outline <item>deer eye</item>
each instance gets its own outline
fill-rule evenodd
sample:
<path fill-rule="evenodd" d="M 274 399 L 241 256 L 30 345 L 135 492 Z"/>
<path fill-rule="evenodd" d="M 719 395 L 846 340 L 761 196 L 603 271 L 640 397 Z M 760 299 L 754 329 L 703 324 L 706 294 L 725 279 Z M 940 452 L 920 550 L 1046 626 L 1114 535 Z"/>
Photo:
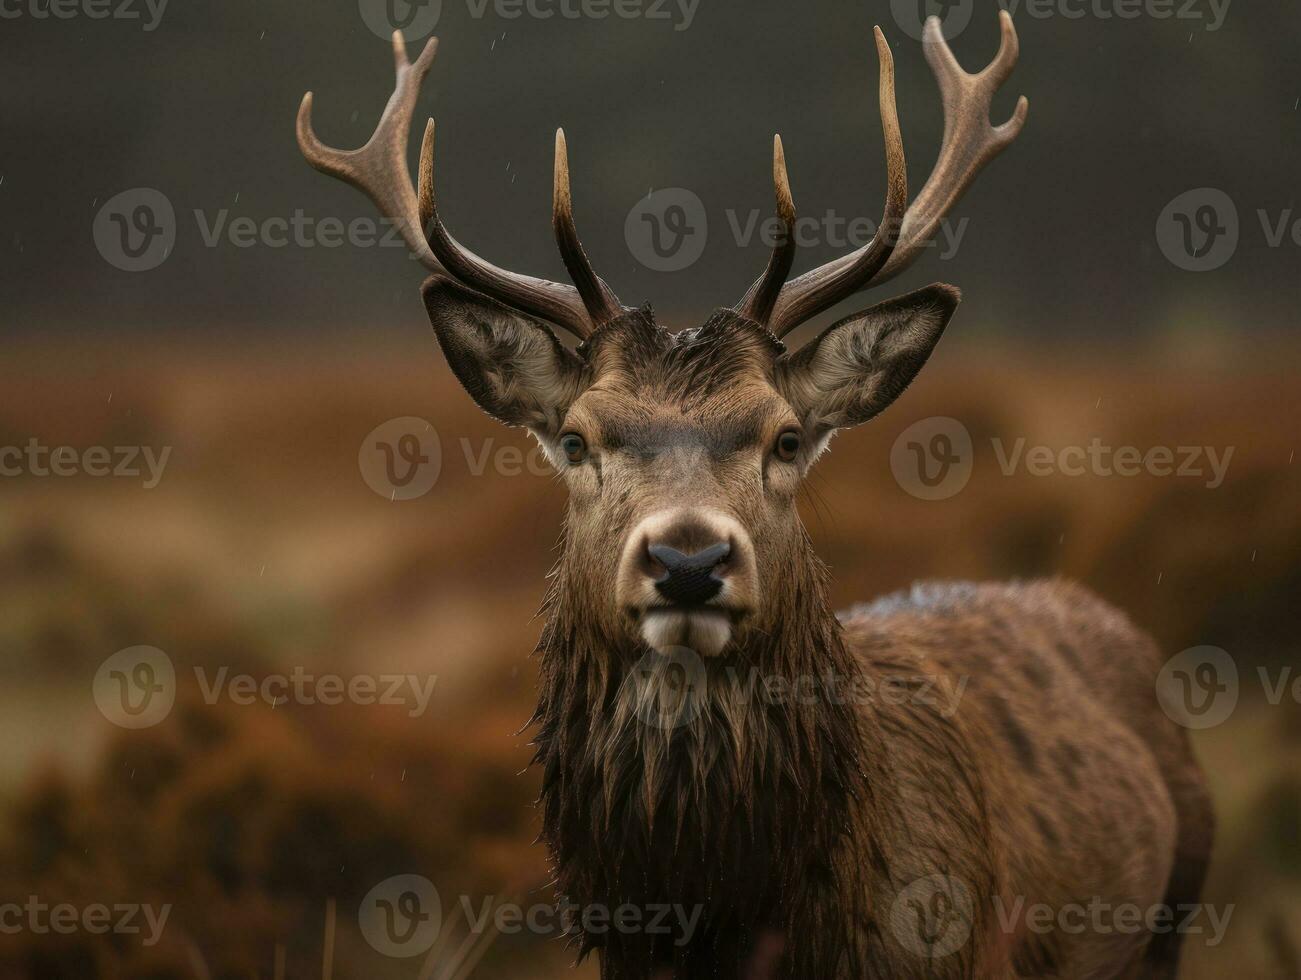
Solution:
<path fill-rule="evenodd" d="M 563 435 L 560 440 L 560 445 L 569 462 L 575 466 L 585 461 L 588 455 L 588 448 L 585 440 L 579 433 L 571 432 Z"/>
<path fill-rule="evenodd" d="M 801 444 L 801 436 L 799 432 L 794 430 L 785 430 L 778 435 L 774 450 L 777 457 L 785 462 L 793 462 L 798 454 Z"/>

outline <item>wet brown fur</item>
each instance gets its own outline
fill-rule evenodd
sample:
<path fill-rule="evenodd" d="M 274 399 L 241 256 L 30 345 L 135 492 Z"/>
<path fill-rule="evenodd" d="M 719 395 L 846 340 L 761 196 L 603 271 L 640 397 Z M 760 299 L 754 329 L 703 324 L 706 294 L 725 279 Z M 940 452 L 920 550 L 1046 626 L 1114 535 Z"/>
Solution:
<path fill-rule="evenodd" d="M 581 906 L 700 906 L 704 915 L 690 936 L 591 931 L 575 937 L 583 953 L 599 951 L 603 978 L 747 977 L 755 948 L 777 942 L 780 977 L 1174 977 L 1178 938 L 1032 931 L 1003 923 L 1018 903 L 1196 903 L 1210 847 L 1212 815 L 1185 733 L 1161 714 L 1152 687 L 1161 659 L 1150 639 L 1085 589 L 1061 582 L 926 585 L 834 616 L 827 603 L 827 577 L 794 510 L 798 481 L 764 463 L 764 445 L 794 416 L 781 373 L 790 365 L 779 343 L 755 324 L 725 312 L 700 329 L 670 337 L 645 309 L 598 332 L 560 372 L 576 395 L 549 425 L 532 425 L 544 445 L 562 429 L 581 429 L 602 456 L 569 475 L 572 500 L 545 612 L 535 744 L 542 775 L 543 838 L 552 853 L 558 891 Z M 644 722 L 647 688 L 634 681 L 649 652 L 610 597 L 620 543 L 638 518 L 665 501 L 724 503 L 754 539 L 764 599 L 721 656 L 707 658 L 699 711 L 668 728 Z M 969 938 L 948 955 L 931 958 L 900 936 L 897 901 L 911 883 L 935 874 L 959 881 L 972 897 Z M 870 697 L 767 700 L 742 687 L 749 676 L 794 680 L 829 674 Z M 434 320 L 449 360 L 490 411 L 504 417 L 507 388 L 466 366 L 478 342 Z M 938 679 L 950 700 L 921 696 Z M 912 377 L 894 375 L 887 404 Z M 868 357 L 891 338 L 877 334 Z"/>

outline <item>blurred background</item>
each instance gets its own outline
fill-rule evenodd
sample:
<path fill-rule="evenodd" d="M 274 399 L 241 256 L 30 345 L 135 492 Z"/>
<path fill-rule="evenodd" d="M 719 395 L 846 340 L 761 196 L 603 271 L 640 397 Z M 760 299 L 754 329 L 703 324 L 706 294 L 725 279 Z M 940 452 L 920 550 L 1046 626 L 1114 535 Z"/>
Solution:
<path fill-rule="evenodd" d="M 118 0 L 0 1 L 0 846 L 0 902 L 171 907 L 161 934 L 25 928 L 0 934 L 0 977 L 589 977 L 555 935 L 471 928 L 464 911 L 549 901 L 527 748 L 539 606 L 565 500 L 524 437 L 481 416 L 442 362 L 418 296 L 421 269 L 373 223 L 370 203 L 302 161 L 292 131 L 301 94 L 314 90 L 317 132 L 338 147 L 364 143 L 392 87 L 391 23 L 442 42 L 416 116 L 438 116 L 440 212 L 461 241 L 504 267 L 563 280 L 549 231 L 552 131 L 567 128 L 578 220 L 589 254 L 625 302 L 651 301 L 667 325 L 686 328 L 739 297 L 767 259 L 771 133 L 782 132 L 805 239 L 797 273 L 860 243 L 851 232 L 879 214 L 883 182 L 871 26 L 880 23 L 893 47 L 912 187 L 924 183 L 943 133 L 939 99 L 917 39 L 921 13 L 944 14 L 958 58 L 972 71 L 991 59 L 999 38 L 993 0 L 824 3 L 554 0 L 340 0 L 319 4 Z M 961 285 L 965 303 L 919 382 L 881 419 L 839 437 L 811 480 L 803 511 L 842 606 L 925 579 L 1071 576 L 1120 606 L 1183 665 L 1215 656 L 1225 694 L 1189 723 L 1214 789 L 1221 826 L 1206 902 L 1234 911 L 1220 943 L 1189 936 L 1185 977 L 1286 977 L 1301 974 L 1301 646 L 1296 633 L 1301 557 L 1297 464 L 1301 212 L 1295 214 L 1301 115 L 1301 10 L 1221 0 L 1008 0 L 1023 44 L 1019 67 L 994 104 L 998 123 L 1026 93 L 1031 117 L 1019 141 L 983 174 L 898 291 L 939 279 Z M 426 877 L 442 896 L 442 934 L 409 958 L 380 947 L 364 915 L 373 891 L 400 874 Z M 237 695 L 229 681 L 294 675 L 403 682 L 394 705 Z M 957 438 L 957 469 L 909 469 L 910 446 L 933 447 L 937 434 Z M 122 699 L 135 681 L 161 691 L 157 701 Z M 799 338 L 869 302 L 861 298 L 807 327 Z"/>

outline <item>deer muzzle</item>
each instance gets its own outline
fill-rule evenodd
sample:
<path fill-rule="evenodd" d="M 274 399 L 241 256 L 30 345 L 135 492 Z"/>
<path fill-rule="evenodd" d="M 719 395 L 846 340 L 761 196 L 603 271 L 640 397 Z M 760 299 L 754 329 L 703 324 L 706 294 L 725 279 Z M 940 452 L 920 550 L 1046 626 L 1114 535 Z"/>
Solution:
<path fill-rule="evenodd" d="M 753 546 L 745 529 L 730 516 L 711 509 L 682 508 L 655 513 L 638 524 L 629 537 L 620 564 L 616 599 L 648 646 L 663 651 L 685 647 L 704 657 L 722 653 L 741 623 L 754 611 L 757 599 L 757 576 Z"/>

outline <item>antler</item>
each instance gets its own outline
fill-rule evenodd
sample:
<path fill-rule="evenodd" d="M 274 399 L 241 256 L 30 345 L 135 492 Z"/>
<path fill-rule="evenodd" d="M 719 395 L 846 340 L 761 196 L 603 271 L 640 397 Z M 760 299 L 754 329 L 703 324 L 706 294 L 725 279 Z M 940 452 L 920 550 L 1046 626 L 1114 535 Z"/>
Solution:
<path fill-rule="evenodd" d="M 431 66 L 437 49 L 437 38 L 431 38 L 413 66 L 409 63 L 401 31 L 393 36 L 396 78 L 394 91 L 370 140 L 358 150 L 341 150 L 326 146 L 315 134 L 312 122 L 313 92 L 307 92 L 302 101 L 297 119 L 297 137 L 301 152 L 311 165 L 319 171 L 347 182 L 367 195 L 382 214 L 397 223 L 407 245 L 428 269 L 438 272 L 442 270 L 421 233 L 415 192 L 411 184 L 406 162 L 406 149 L 412 116 L 421 85 Z"/>
<path fill-rule="evenodd" d="M 907 205 L 906 165 L 895 100 L 893 57 L 879 26 L 873 30 L 880 60 L 879 99 L 887 162 L 887 199 L 877 234 L 866 245 L 839 260 L 820 267 L 789 283 L 784 282 L 793 261 L 793 234 L 795 213 L 780 138 L 775 139 L 774 174 L 779 215 L 784 228 L 765 272 L 737 307 L 739 312 L 767 325 L 778 338 L 862 287 L 879 271 L 891 255 Z"/>
<path fill-rule="evenodd" d="M 522 311 L 557 324 L 581 340 L 624 311 L 611 289 L 596 275 L 581 246 L 573 219 L 563 132 L 557 134 L 554 204 L 554 227 L 564 262 L 578 288 L 501 269 L 456 242 L 439 219 L 434 191 L 434 120 L 428 120 L 421 151 L 418 192 L 412 187 L 406 163 L 406 148 L 416 99 L 436 53 L 437 39 L 431 39 L 414 64 L 408 62 L 403 34 L 395 30 L 393 40 L 396 74 L 396 86 L 372 138 L 359 150 L 345 151 L 327 147 L 316 136 L 311 123 L 312 93 L 306 93 L 298 116 L 298 140 L 303 154 L 316 169 L 352 184 L 370 197 L 381 213 L 395 221 L 412 251 L 429 270 L 451 276 L 474 289 Z"/>
<path fill-rule="evenodd" d="M 793 264 L 796 247 L 794 232 L 796 212 L 790 188 L 781 135 L 774 135 L 773 174 L 777 214 L 782 224 L 779 240 L 775 243 L 773 253 L 765 272 L 751 287 L 736 308 L 741 314 L 761 323 L 768 322 Z"/>
<path fill-rule="evenodd" d="M 896 215 L 897 194 L 907 197 L 902 178 L 903 154 L 893 110 L 893 70 L 888 48 L 878 28 L 875 34 L 882 61 L 881 98 L 889 177 L 886 211 L 873 241 L 855 252 L 835 260 L 781 287 L 765 318 L 758 297 L 773 290 L 771 280 L 787 259 L 777 257 L 791 248 L 789 231 L 777 245 L 767 271 L 748 293 L 737 309 L 767 325 L 778 338 L 852 293 L 891 280 L 913 263 L 933 238 L 940 223 L 986 164 L 1016 139 L 1028 114 L 1028 100 L 1022 95 L 1011 119 L 996 128 L 988 122 L 992 98 L 1015 66 L 1020 47 L 1010 14 L 1000 11 L 1001 44 L 997 56 L 983 71 L 973 75 L 962 70 L 943 36 L 939 17 L 927 18 L 923 37 L 924 51 L 939 85 L 945 113 L 945 128 L 938 160 L 925 186 L 899 222 Z M 778 182 L 778 198 L 790 197 L 783 170 Z M 793 228 L 793 208 L 781 217 L 786 228 Z"/>

